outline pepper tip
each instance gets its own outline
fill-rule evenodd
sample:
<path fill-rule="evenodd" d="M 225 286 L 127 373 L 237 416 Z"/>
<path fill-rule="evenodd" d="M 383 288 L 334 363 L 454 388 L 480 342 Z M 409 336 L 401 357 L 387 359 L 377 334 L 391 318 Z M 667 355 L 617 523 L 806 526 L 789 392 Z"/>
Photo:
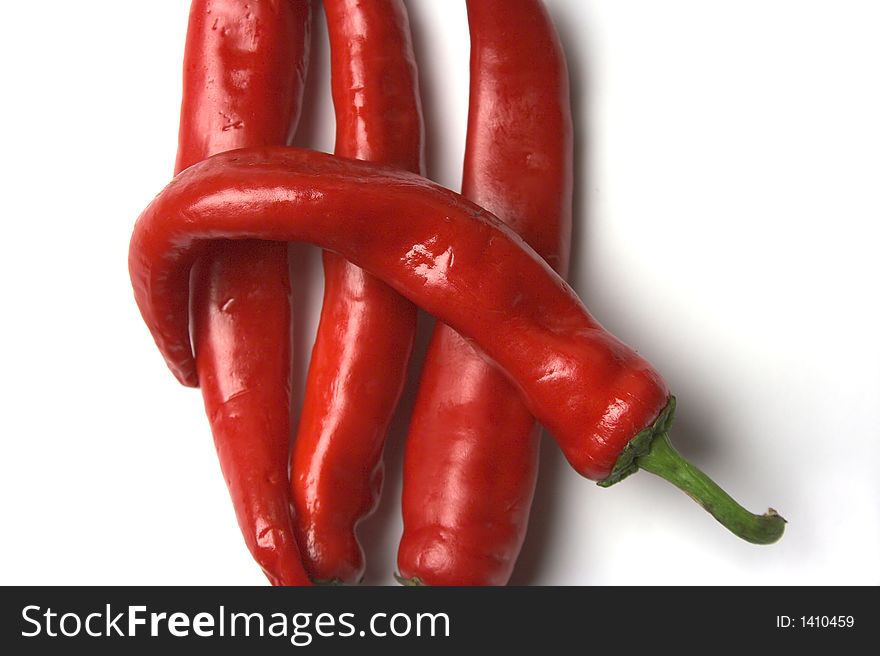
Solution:
<path fill-rule="evenodd" d="M 192 388 L 199 388 L 199 382 L 197 374 L 193 367 L 184 369 L 176 366 L 171 366 L 172 373 L 181 385 Z"/>

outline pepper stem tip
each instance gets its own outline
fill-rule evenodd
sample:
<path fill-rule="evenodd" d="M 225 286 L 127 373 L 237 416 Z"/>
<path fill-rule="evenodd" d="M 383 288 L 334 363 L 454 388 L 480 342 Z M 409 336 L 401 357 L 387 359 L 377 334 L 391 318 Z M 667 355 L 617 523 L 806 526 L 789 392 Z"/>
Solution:
<path fill-rule="evenodd" d="M 394 573 L 394 577 L 401 586 L 410 587 L 419 587 L 424 585 L 420 578 L 414 577 L 407 578 L 403 576 L 398 573 Z"/>

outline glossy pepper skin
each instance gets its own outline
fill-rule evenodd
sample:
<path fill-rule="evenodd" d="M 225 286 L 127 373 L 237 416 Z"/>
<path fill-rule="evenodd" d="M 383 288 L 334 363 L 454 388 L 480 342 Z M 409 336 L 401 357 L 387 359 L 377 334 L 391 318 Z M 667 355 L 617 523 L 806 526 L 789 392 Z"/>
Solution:
<path fill-rule="evenodd" d="M 403 487 L 404 531 L 397 556 L 401 578 L 427 585 L 506 585 L 524 540 L 536 480 L 540 429 L 507 378 L 465 339 L 445 324 L 437 324 L 430 343 L 407 438 Z M 572 185 L 572 128 L 567 69 L 562 49 L 550 19 L 539 0 L 467 0 L 471 40 L 470 103 L 462 189 L 463 195 L 496 215 L 525 239 L 561 276 L 565 275 L 570 248 Z"/>
<path fill-rule="evenodd" d="M 507 373 L 532 413 L 552 432 L 576 471 L 597 481 L 607 478 L 627 443 L 656 419 L 670 398 L 666 385 L 650 364 L 599 325 L 564 280 L 510 228 L 474 203 L 415 174 L 295 148 L 261 148 L 219 154 L 182 172 L 154 199 L 136 223 L 130 249 L 130 274 L 140 310 L 171 370 L 184 385 L 199 385 L 188 338 L 188 273 L 194 260 L 216 239 L 267 239 L 309 242 L 341 255 L 377 277 L 472 341 Z"/>
<path fill-rule="evenodd" d="M 325 284 L 322 312 L 307 378 L 303 408 L 291 460 L 291 490 L 296 509 L 296 526 L 306 568 L 315 581 L 355 583 L 364 575 L 364 555 L 355 535 L 356 524 L 374 509 L 381 487 L 383 470 L 381 459 L 386 432 L 403 388 L 416 326 L 416 307 L 388 286 L 332 252 L 323 253 Z M 402 0 L 324 0 L 330 39 L 332 93 L 336 116 L 336 154 L 418 172 L 422 170 L 422 117 L 407 13 Z"/>
<path fill-rule="evenodd" d="M 549 429 L 575 470 L 608 486 L 642 467 L 676 484 L 739 537 L 762 545 L 780 539 L 786 522 L 772 509 L 762 516 L 750 514 L 705 475 L 676 452 L 667 439 L 675 404 L 661 376 L 639 355 L 601 327 L 562 278 L 509 227 L 474 203 L 417 175 L 372 164 L 299 149 L 279 147 L 235 151 L 214 156 L 179 174 L 147 207 L 135 225 L 129 251 L 129 271 L 139 309 L 169 367 L 181 383 L 195 387 L 199 381 L 188 339 L 188 277 L 193 262 L 216 239 L 262 239 L 309 242 L 341 255 L 377 277 L 470 340 L 506 372 L 531 413 Z"/>
<path fill-rule="evenodd" d="M 292 526 L 287 466 L 290 438 L 291 321 L 287 245 L 279 242 L 248 241 L 218 242 L 194 265 L 191 308 L 196 365 L 220 463 L 246 545 L 271 582 L 276 585 L 308 585 Z M 177 172 L 215 153 L 248 146 L 284 145 L 299 119 L 308 56 L 310 11 L 309 0 L 255 1 L 221 0 L 195 0 L 191 7 L 185 54 L 183 96 L 176 168 Z"/>

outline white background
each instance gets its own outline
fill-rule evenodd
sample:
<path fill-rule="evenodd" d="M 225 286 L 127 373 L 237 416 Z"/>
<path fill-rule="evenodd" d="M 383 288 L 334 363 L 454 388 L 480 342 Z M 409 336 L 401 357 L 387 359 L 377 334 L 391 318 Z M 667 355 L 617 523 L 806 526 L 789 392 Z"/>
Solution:
<path fill-rule="evenodd" d="M 577 137 L 574 286 L 603 323 L 654 361 L 680 400 L 673 438 L 682 451 L 756 512 L 774 505 L 790 522 L 784 539 L 774 547 L 753 547 L 729 535 L 681 493 L 645 472 L 610 490 L 600 489 L 570 471 L 547 439 L 530 533 L 513 582 L 523 584 L 880 584 L 880 315 L 877 298 L 880 205 L 879 9 L 877 2 L 786 0 L 554 0 L 550 2 L 570 63 Z M 265 584 L 243 545 L 221 476 L 198 392 L 179 387 L 166 369 L 136 311 L 126 269 L 128 238 L 135 217 L 168 180 L 175 156 L 182 54 L 189 3 L 182 0 L 12 3 L 4 9 L 2 132 L 1 362 L 0 584 Z M 458 189 L 465 133 L 468 39 L 463 1 L 410 0 L 428 126 L 429 175 Z M 403 416 L 388 447 L 389 480 L 380 510 L 362 526 L 371 583 L 391 583 L 399 532 L 399 465 Z M 307 112 L 299 144 L 332 151 L 333 128 L 322 17 L 318 20 Z M 310 248 L 298 247 L 300 349 L 308 352 L 321 291 L 319 260 Z"/>

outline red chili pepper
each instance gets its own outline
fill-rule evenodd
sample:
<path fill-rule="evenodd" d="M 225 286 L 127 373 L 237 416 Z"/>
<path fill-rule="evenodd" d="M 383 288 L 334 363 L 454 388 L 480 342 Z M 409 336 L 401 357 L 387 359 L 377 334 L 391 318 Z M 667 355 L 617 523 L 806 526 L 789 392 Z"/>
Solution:
<path fill-rule="evenodd" d="M 192 386 L 199 382 L 188 340 L 188 274 L 193 262 L 214 239 L 263 239 L 310 242 L 341 255 L 387 283 L 407 298 L 470 339 L 507 373 L 531 413 L 552 432 L 573 468 L 608 486 L 642 467 L 677 484 L 740 537 L 760 544 L 777 540 L 784 529 L 784 520 L 772 511 L 760 517 L 747 512 L 672 449 L 667 434 L 674 406 L 664 381 L 648 362 L 601 327 L 562 278 L 500 220 L 466 199 L 414 174 L 294 148 L 264 148 L 221 153 L 182 172 L 154 199 L 135 224 L 128 260 L 135 296 L 144 319 L 171 370 L 182 383 Z"/>
<path fill-rule="evenodd" d="M 247 547 L 273 585 L 301 585 L 310 583 L 301 562 L 292 523 L 287 471 L 290 436 L 290 289 L 286 243 L 258 241 L 217 242 L 194 266 L 192 312 L 196 364 L 220 462 Z M 194 0 L 191 7 L 186 47 L 177 172 L 215 153 L 248 146 L 284 145 L 299 118 L 308 55 L 310 7 L 308 0 L 242 3 L 236 0 Z"/>
<path fill-rule="evenodd" d="M 431 339 L 407 438 L 403 492 L 404 531 L 398 553 L 398 565 L 403 583 L 437 585 L 506 585 L 525 537 L 537 473 L 539 428 L 506 377 L 449 326 L 438 324 Z M 539 0 L 467 0 L 471 39 L 470 106 L 462 194 L 501 218 L 564 277 L 569 257 L 572 185 L 572 129 L 566 61 L 550 18 Z"/>
<path fill-rule="evenodd" d="M 382 282 L 332 252 L 324 252 L 325 287 L 322 312 L 306 384 L 304 404 L 291 461 L 291 487 L 297 515 L 296 526 L 305 564 L 314 581 L 356 583 L 364 573 L 364 555 L 355 535 L 356 524 L 374 509 L 381 487 L 383 470 L 381 459 L 386 432 L 403 387 L 416 326 L 416 307 Z M 377 162 L 417 172 L 422 169 L 422 117 L 407 14 L 402 0 L 324 0 L 330 39 L 332 93 L 336 114 L 336 155 Z"/>

